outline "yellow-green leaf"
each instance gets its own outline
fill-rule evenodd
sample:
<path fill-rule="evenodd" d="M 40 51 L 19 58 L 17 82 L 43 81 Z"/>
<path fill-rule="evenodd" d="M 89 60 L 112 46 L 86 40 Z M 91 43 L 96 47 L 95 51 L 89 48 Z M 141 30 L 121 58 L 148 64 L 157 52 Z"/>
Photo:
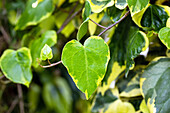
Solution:
<path fill-rule="evenodd" d="M 31 55 L 30 52 L 31 51 L 27 48 L 23 47 L 16 51 L 9 49 L 6 50 L 3 54 L 0 59 L 0 66 L 2 71 L 6 78 L 7 78 L 12 81 L 12 82 L 26 85 L 28 88 L 30 83 L 32 79 L 31 65 L 32 61 Z"/>
<path fill-rule="evenodd" d="M 81 91 L 85 93 L 87 99 L 89 99 L 89 98 L 96 89 L 98 85 L 99 85 L 105 74 L 108 62 L 110 58 L 110 54 L 108 45 L 105 43 L 103 39 L 97 36 L 91 36 L 93 37 L 89 37 L 84 43 L 84 45 L 83 45 L 79 42 L 75 40 L 73 40 L 67 43 L 64 48 L 62 54 L 62 61 L 65 67 L 67 68 L 68 72 L 77 86 Z"/>

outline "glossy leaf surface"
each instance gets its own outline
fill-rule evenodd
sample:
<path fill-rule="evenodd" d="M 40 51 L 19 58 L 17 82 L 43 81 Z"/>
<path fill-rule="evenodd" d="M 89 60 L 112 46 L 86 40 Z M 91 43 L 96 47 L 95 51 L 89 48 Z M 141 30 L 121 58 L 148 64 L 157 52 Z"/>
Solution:
<path fill-rule="evenodd" d="M 137 57 L 141 52 L 146 50 L 147 49 L 149 45 L 149 41 L 147 37 L 146 38 L 146 34 L 141 31 L 138 31 L 137 29 L 137 31 L 133 29 L 134 30 L 129 31 L 132 33 L 130 35 L 131 39 L 128 46 L 127 51 L 128 51 L 127 56 L 126 70 L 125 74 L 126 72 L 126 77 L 130 68 L 133 68 L 134 63 L 133 59 Z"/>
<path fill-rule="evenodd" d="M 148 30 L 153 30 L 157 31 L 161 29 L 161 28 L 166 26 L 166 23 L 169 16 L 168 15 L 164 8 L 160 6 L 154 5 L 150 5 L 147 9 L 143 15 L 141 20 L 141 24 L 143 27 L 147 27 Z"/>
<path fill-rule="evenodd" d="M 93 36 L 91 37 L 90 37 L 85 41 L 84 46 L 82 44 L 75 40 L 73 40 L 67 43 L 64 48 L 62 54 L 62 61 L 64 65 L 67 69 L 70 75 L 77 86 L 81 91 L 85 93 L 87 99 L 89 99 L 89 98 L 96 89 L 98 85 L 99 85 L 105 74 L 108 62 L 110 58 L 110 54 L 108 46 L 101 37 Z"/>
<path fill-rule="evenodd" d="M 0 66 L 2 70 L 3 74 L 4 72 L 5 77 L 12 81 L 12 82 L 26 85 L 28 88 L 30 83 L 32 79 L 31 65 L 32 61 L 31 55 L 30 52 L 31 51 L 27 48 L 24 47 L 16 51 L 9 49 L 4 52 L 0 59 Z"/>

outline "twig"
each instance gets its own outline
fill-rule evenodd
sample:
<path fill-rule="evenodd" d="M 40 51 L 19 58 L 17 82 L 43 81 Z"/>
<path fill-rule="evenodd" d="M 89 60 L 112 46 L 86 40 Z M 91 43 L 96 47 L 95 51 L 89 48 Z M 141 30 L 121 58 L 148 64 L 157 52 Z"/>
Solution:
<path fill-rule="evenodd" d="M 0 75 L 0 79 L 2 79 L 6 76 L 3 75 L 1 77 Z"/>
<path fill-rule="evenodd" d="M 91 19 L 89 20 L 91 21 L 97 25 L 98 26 L 104 29 L 108 28 L 97 23 Z"/>
<path fill-rule="evenodd" d="M 64 28 L 79 13 L 82 11 L 83 7 L 78 10 L 77 12 L 75 12 L 72 16 L 71 15 L 69 15 L 70 18 L 67 18 L 60 28 L 57 32 L 58 35 Z M 71 17 L 70 16 L 71 16 Z"/>
<path fill-rule="evenodd" d="M 0 30 L 3 35 L 4 39 L 8 45 L 10 43 L 11 39 L 7 32 L 5 30 L 3 26 L 1 24 L 0 29 Z"/>
<path fill-rule="evenodd" d="M 40 66 L 40 67 L 45 68 L 47 68 L 55 66 L 63 62 L 61 61 L 57 62 L 46 66 L 42 66 L 40 63 L 41 62 L 38 62 Z"/>
<path fill-rule="evenodd" d="M 125 15 L 116 22 L 113 24 L 109 26 L 103 31 L 97 36 L 100 36 L 108 30 L 112 28 L 114 26 L 119 23 L 129 15 L 130 11 L 128 11 Z"/>
<path fill-rule="evenodd" d="M 23 99 L 22 88 L 20 84 L 17 84 L 18 93 L 19 99 L 19 103 L 20 113 L 24 113 L 24 104 Z"/>
<path fill-rule="evenodd" d="M 48 62 L 51 66 L 51 61 L 50 63 L 49 59 L 47 59 Z"/>
<path fill-rule="evenodd" d="M 13 102 L 12 102 L 10 107 L 6 113 L 11 113 L 17 104 L 19 100 L 17 97 Z"/>

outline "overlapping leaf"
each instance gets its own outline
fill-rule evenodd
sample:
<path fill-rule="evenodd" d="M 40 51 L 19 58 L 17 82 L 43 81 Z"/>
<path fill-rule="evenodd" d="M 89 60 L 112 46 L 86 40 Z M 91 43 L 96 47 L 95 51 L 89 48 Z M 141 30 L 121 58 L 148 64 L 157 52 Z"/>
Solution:
<path fill-rule="evenodd" d="M 88 0 L 90 4 L 92 11 L 92 12 L 97 13 L 101 12 L 103 10 L 107 7 L 113 6 L 114 4 L 114 0 Z"/>
<path fill-rule="evenodd" d="M 67 43 L 64 48 L 62 54 L 62 61 L 64 65 L 67 69 L 70 75 L 77 86 L 80 90 L 86 94 L 86 98 L 89 99 L 89 98 L 96 89 L 98 85 L 99 85 L 105 74 L 108 62 L 110 58 L 110 54 L 109 49 L 107 45 L 102 38 L 95 36 L 91 36 L 93 37 L 90 37 L 85 41 L 84 46 L 82 44 L 75 40 L 73 40 Z"/>
<path fill-rule="evenodd" d="M 159 35 L 158 33 L 160 40 L 163 41 L 161 42 L 165 44 L 168 49 L 170 49 L 170 28 L 166 27 L 162 28 L 159 32 Z"/>
<path fill-rule="evenodd" d="M 149 65 L 144 72 L 142 76 L 144 77 L 141 80 L 141 86 L 145 99 L 145 100 L 147 103 L 149 99 L 151 99 L 150 103 L 154 103 L 156 108 L 156 113 L 165 113 L 169 112 L 170 96 L 170 82 L 169 84 L 170 78 L 170 58 L 160 58 L 156 61 L 154 60 L 153 62 L 149 64 Z M 155 99 L 155 103 L 154 101 Z"/>
<path fill-rule="evenodd" d="M 44 46 L 46 44 L 51 47 L 52 46 L 57 43 L 57 36 L 55 31 L 51 30 L 52 31 L 48 31 L 44 33 L 43 33 L 41 37 L 32 41 L 30 44 L 30 47 L 29 47 L 31 51 L 31 55 L 33 60 L 33 64 L 31 64 L 35 67 L 38 67 L 37 58 L 40 59 L 40 56 L 41 50 Z"/>
<path fill-rule="evenodd" d="M 132 16 L 137 13 L 144 9 L 146 6 L 147 8 L 148 3 L 149 5 L 149 0 L 127 0 L 128 5 L 130 9 L 131 13 Z"/>

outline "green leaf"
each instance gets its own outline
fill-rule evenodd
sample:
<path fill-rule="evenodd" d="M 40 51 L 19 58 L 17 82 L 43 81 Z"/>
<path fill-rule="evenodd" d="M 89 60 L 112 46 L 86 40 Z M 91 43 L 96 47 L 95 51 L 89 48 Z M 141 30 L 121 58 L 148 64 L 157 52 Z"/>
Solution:
<path fill-rule="evenodd" d="M 52 50 L 46 43 L 45 46 L 41 49 L 40 60 L 45 60 L 54 58 L 53 57 Z"/>
<path fill-rule="evenodd" d="M 16 51 L 9 49 L 4 52 L 0 59 L 0 65 L 1 69 L 7 79 L 8 78 L 10 80 L 15 83 L 18 83 L 26 85 L 28 88 L 29 86 L 29 85 L 32 79 L 31 66 L 32 60 L 30 52 L 31 51 L 27 48 L 24 47 Z"/>
<path fill-rule="evenodd" d="M 79 40 L 80 41 L 87 32 L 88 28 L 88 26 L 89 16 L 80 26 L 78 30 L 77 36 L 77 40 Z"/>
<path fill-rule="evenodd" d="M 101 93 L 98 93 L 96 96 L 94 105 L 92 109 L 92 112 L 99 112 L 100 109 L 105 107 L 109 105 L 108 104 L 112 103 L 113 102 L 118 99 L 118 97 L 113 95 L 114 94 L 110 91 L 112 90 L 107 90 L 103 96 L 102 95 Z"/>
<path fill-rule="evenodd" d="M 163 44 L 166 45 L 167 48 L 170 49 L 170 28 L 166 27 L 165 27 L 160 30 L 158 35 Z"/>
<path fill-rule="evenodd" d="M 99 85 L 105 74 L 108 62 L 110 58 L 110 54 L 108 46 L 104 41 L 103 39 L 97 36 L 93 36 L 91 37 L 90 37 L 85 41 L 84 46 L 82 44 L 75 40 L 73 40 L 67 43 L 64 48 L 62 54 L 62 61 L 64 65 L 67 69 L 70 75 L 77 86 L 81 91 L 85 93 L 87 99 L 89 99 L 89 98 L 96 89 L 98 85 Z"/>
<path fill-rule="evenodd" d="M 70 110 L 71 112 L 72 105 L 71 92 L 69 87 L 67 83 L 64 79 L 60 78 L 56 78 L 54 82 L 55 83 L 46 83 L 43 88 L 43 98 L 45 103 L 48 108 L 48 109 L 53 110 L 57 113 L 71 113 Z"/>
<path fill-rule="evenodd" d="M 114 0 L 88 0 L 90 4 L 92 12 L 97 13 L 101 12 L 102 11 L 106 8 L 114 5 Z"/>
<path fill-rule="evenodd" d="M 139 12 L 146 7 L 147 7 L 148 3 L 149 5 L 149 0 L 127 0 L 128 5 L 130 9 L 131 13 L 132 16 L 137 13 Z"/>
<path fill-rule="evenodd" d="M 147 9 L 143 15 L 141 21 L 141 25 L 144 27 L 148 27 L 145 29 L 149 30 L 153 30 L 158 31 L 163 27 L 166 27 L 166 23 L 169 16 L 168 15 L 164 8 L 160 6 L 154 5 L 150 5 Z"/>
<path fill-rule="evenodd" d="M 117 7 L 117 8 L 122 10 L 122 9 L 126 8 L 127 4 L 126 0 L 115 0 L 115 7 Z"/>
<path fill-rule="evenodd" d="M 121 67 L 125 65 L 125 63 L 127 56 L 127 48 L 129 43 L 130 37 L 129 37 L 131 26 L 133 25 L 133 21 L 131 19 L 129 15 L 127 18 L 123 20 L 120 24 L 119 23 L 117 28 L 116 26 L 115 32 L 111 38 L 111 40 L 109 44 L 110 52 L 111 59 L 110 59 L 107 70 L 106 74 L 103 80 L 103 81 L 107 82 L 107 81 L 109 77 L 110 76 L 114 76 L 111 78 L 115 78 L 117 77 L 114 77 L 118 75 L 112 74 L 112 69 L 114 65 L 115 62 L 118 62 L 119 67 Z"/>
<path fill-rule="evenodd" d="M 60 11 L 56 13 L 55 16 L 55 23 L 58 29 L 60 29 L 65 20 L 68 18 L 68 13 L 65 13 L 61 11 Z M 74 25 L 72 21 L 70 21 L 64 28 L 61 32 L 64 36 L 68 38 L 71 34 L 72 33 L 76 30 L 75 29 Z"/>
<path fill-rule="evenodd" d="M 141 52 L 146 50 L 147 49 L 149 45 L 149 41 L 147 37 L 146 38 L 146 34 L 141 31 L 132 30 L 129 32 L 132 32 L 130 36 L 131 38 L 131 39 L 128 46 L 127 51 L 127 59 L 126 68 L 125 72 L 127 77 L 128 71 L 131 69 L 129 68 L 133 68 L 134 63 L 133 59 L 137 57 Z"/>
<path fill-rule="evenodd" d="M 170 109 L 169 110 L 170 98 L 170 75 L 170 58 L 160 58 L 159 60 L 151 62 L 147 68 L 145 70 L 142 76 L 143 77 L 141 81 L 142 81 L 141 87 L 145 98 L 145 101 L 148 102 L 148 99 L 151 99 L 150 103 L 152 103 L 154 102 L 156 109 L 156 113 L 168 113 Z M 155 99 L 155 103 L 154 101 Z"/>
<path fill-rule="evenodd" d="M 82 15 L 83 19 L 84 20 L 85 20 L 89 17 L 91 13 L 91 9 L 90 5 L 88 1 L 86 1 L 85 4 L 85 9 Z"/>
<path fill-rule="evenodd" d="M 120 19 L 120 18 L 122 15 L 123 11 L 118 9 L 119 8 L 113 7 L 108 7 L 107 10 L 107 14 L 113 22 L 115 22 Z"/>
<path fill-rule="evenodd" d="M 35 68 L 38 67 L 38 64 L 36 59 L 38 59 L 36 58 L 40 59 L 40 56 L 41 50 L 45 45 L 46 44 L 51 47 L 57 43 L 57 36 L 55 31 L 51 30 L 48 31 L 44 33 L 43 33 L 41 37 L 32 41 L 32 43 L 30 43 L 30 47 L 29 47 L 31 51 L 31 55 L 33 60 L 33 64 L 32 64 Z"/>
<path fill-rule="evenodd" d="M 18 29 L 22 30 L 26 28 L 28 26 L 32 25 L 36 25 L 43 20 L 49 17 L 52 13 L 54 9 L 54 6 L 52 0 L 43 0 L 43 1 L 38 3 L 37 0 L 29 0 L 26 6 L 26 8 L 22 15 L 21 16 L 17 24 L 16 29 Z M 34 9 L 34 6 L 33 6 L 35 3 L 35 6 L 37 1 L 37 5 Z"/>
<path fill-rule="evenodd" d="M 28 94 L 28 99 L 30 107 L 29 108 L 30 112 L 35 112 L 38 107 L 37 108 L 38 104 L 38 103 L 40 99 L 41 89 L 39 85 L 32 83 L 34 84 L 31 84 Z"/>

